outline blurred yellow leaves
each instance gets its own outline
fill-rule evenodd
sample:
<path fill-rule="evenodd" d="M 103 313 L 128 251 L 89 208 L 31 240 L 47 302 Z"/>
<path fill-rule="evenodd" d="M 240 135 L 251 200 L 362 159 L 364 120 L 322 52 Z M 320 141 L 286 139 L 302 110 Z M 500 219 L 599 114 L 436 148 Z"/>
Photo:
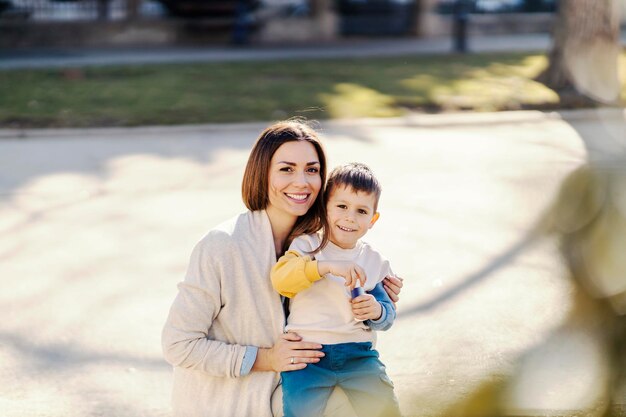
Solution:
<path fill-rule="evenodd" d="M 563 235 L 564 251 L 573 271 L 575 278 L 595 297 L 608 299 L 617 314 L 626 314 L 625 294 L 626 288 L 626 162 L 618 159 L 607 166 L 584 166 L 573 172 L 565 182 L 551 215 L 550 226 L 553 230 Z"/>
<path fill-rule="evenodd" d="M 418 94 L 426 97 L 426 101 L 431 102 L 446 110 L 468 109 L 482 111 L 492 111 L 504 109 L 521 109 L 524 105 L 535 104 L 555 104 L 559 102 L 558 94 L 532 79 L 546 64 L 545 56 L 530 56 L 516 64 L 505 64 L 496 62 L 483 68 L 469 67 L 463 72 L 462 77 L 452 79 L 444 74 L 439 75 L 419 74 L 406 80 L 401 81 L 402 86 Z"/>
<path fill-rule="evenodd" d="M 334 86 L 334 92 L 330 94 L 320 94 L 320 99 L 324 104 L 330 116 L 334 118 L 378 117 L 390 117 L 399 116 L 403 111 L 395 106 L 395 101 L 391 96 L 383 94 L 377 91 L 357 84 L 347 83 L 340 83 Z"/>

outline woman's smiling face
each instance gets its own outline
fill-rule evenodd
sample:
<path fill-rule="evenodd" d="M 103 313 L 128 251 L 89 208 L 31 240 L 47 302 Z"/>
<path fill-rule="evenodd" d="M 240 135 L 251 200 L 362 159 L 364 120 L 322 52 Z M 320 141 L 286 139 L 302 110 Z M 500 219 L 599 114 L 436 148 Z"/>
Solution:
<path fill-rule="evenodd" d="M 283 144 L 278 148 L 272 157 L 268 178 L 268 194 L 269 200 L 268 211 L 280 212 L 285 215 L 296 217 L 306 214 L 315 201 L 321 188 L 320 164 L 318 155 L 314 146 L 306 141 L 291 141 Z"/>

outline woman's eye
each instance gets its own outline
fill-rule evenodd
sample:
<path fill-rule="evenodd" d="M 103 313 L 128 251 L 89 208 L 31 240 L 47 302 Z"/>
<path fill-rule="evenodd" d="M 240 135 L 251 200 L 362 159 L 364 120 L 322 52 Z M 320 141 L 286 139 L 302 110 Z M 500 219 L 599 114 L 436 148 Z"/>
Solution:
<path fill-rule="evenodd" d="M 290 167 L 284 167 L 280 168 L 280 171 L 285 172 L 291 172 L 292 170 L 292 168 Z"/>
<path fill-rule="evenodd" d="M 309 168 L 308 171 L 310 173 L 315 174 L 319 173 L 319 169 L 317 168 Z"/>
<path fill-rule="evenodd" d="M 341 209 L 345 209 L 347 208 L 346 205 L 341 204 L 336 206 Z"/>

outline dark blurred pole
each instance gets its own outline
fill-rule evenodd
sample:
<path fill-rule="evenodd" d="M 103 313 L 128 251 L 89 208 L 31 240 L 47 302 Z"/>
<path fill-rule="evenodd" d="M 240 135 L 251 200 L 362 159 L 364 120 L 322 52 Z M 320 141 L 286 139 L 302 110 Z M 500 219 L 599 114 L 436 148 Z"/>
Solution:
<path fill-rule="evenodd" d="M 543 5 L 543 1 L 541 0 L 525 0 L 524 9 L 527 12 L 537 12 L 541 11 Z"/>
<path fill-rule="evenodd" d="M 233 27 L 232 42 L 237 45 L 243 45 L 248 43 L 249 39 L 251 19 L 249 0 L 238 0 L 235 12 L 235 19 Z"/>
<path fill-rule="evenodd" d="M 97 7 L 98 19 L 101 20 L 108 20 L 109 14 L 109 0 L 98 0 L 97 3 Z"/>
<path fill-rule="evenodd" d="M 0 16 L 5 10 L 9 10 L 13 6 L 11 2 L 8 0 L 0 0 Z"/>
<path fill-rule="evenodd" d="M 469 0 L 456 0 L 453 6 L 453 28 L 452 32 L 453 40 L 453 50 L 459 53 L 463 53 L 467 52 L 467 29 L 471 4 Z"/>

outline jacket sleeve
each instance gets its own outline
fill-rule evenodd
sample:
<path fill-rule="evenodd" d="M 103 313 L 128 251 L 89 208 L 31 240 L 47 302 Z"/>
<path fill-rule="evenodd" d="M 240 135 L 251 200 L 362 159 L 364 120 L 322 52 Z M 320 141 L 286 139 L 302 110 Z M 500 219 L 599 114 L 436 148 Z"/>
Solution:
<path fill-rule="evenodd" d="M 278 261 L 271 270 L 271 281 L 274 288 L 280 294 L 289 298 L 292 298 L 299 292 L 310 287 L 316 281 L 322 278 L 318 272 L 316 260 L 312 260 L 310 256 L 301 256 L 300 253 L 294 250 L 288 250 Z"/>
<path fill-rule="evenodd" d="M 366 320 L 366 324 L 373 330 L 381 331 L 388 330 L 394 323 L 396 316 L 396 311 L 392 302 L 385 290 L 381 281 L 371 290 L 366 292 L 376 297 L 374 298 L 381 304 L 382 310 L 382 314 L 380 319 L 374 321 L 372 320 Z"/>
<path fill-rule="evenodd" d="M 223 249 L 226 242 L 212 239 L 210 234 L 193 249 L 185 280 L 178 285 L 178 293 L 171 307 L 162 332 L 162 347 L 165 359 L 173 366 L 203 371 L 215 376 L 240 377 L 246 346 L 231 344 L 209 338 L 209 330 L 220 311 L 221 274 L 218 262 L 219 256 L 225 256 Z"/>

